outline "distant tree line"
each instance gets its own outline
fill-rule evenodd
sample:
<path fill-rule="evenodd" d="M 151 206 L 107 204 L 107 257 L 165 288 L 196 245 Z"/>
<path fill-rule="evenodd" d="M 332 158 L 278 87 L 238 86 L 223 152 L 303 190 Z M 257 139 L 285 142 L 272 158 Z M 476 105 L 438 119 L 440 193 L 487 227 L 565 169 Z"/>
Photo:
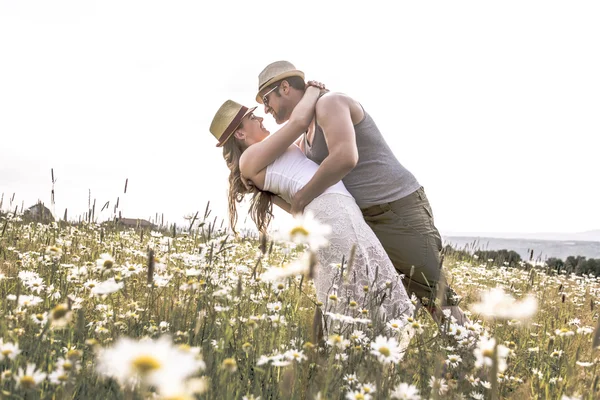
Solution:
<path fill-rule="evenodd" d="M 568 273 L 574 273 L 577 275 L 587 275 L 591 274 L 595 276 L 600 276 L 600 259 L 588 258 L 581 256 L 568 256 L 565 261 L 558 258 L 549 258 L 546 262 L 549 268 L 556 270 L 557 272 L 564 271 Z"/>
<path fill-rule="evenodd" d="M 474 257 L 483 262 L 489 260 L 493 265 L 515 267 L 520 267 L 524 265 L 532 268 L 535 263 L 523 259 L 520 254 L 514 251 L 505 249 L 499 250 L 478 250 L 472 253 L 462 250 L 455 249 L 448 245 L 444 248 L 444 254 L 448 257 L 461 261 L 472 260 Z M 581 256 L 569 256 L 564 260 L 554 257 L 549 258 L 544 262 L 549 269 L 561 274 L 561 272 L 569 274 L 574 273 L 577 275 L 589 275 L 600 276 L 600 259 L 588 258 Z"/>

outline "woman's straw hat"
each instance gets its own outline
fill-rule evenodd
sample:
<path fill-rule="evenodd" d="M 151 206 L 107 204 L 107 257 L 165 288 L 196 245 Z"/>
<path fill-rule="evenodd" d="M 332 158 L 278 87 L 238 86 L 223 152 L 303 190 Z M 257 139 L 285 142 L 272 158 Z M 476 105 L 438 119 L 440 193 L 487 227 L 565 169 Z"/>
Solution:
<path fill-rule="evenodd" d="M 210 131 L 213 135 L 218 140 L 217 147 L 221 147 L 232 135 L 239 126 L 243 118 L 258 107 L 248 108 L 232 100 L 228 100 L 224 102 L 216 113 L 213 119 L 210 127 Z"/>
<path fill-rule="evenodd" d="M 266 66 L 259 75 L 258 92 L 256 96 L 256 99 L 259 104 L 263 103 L 261 94 L 269 85 L 282 79 L 294 76 L 298 76 L 304 79 L 304 73 L 301 71 L 296 69 L 294 65 L 287 61 L 276 61 Z"/>

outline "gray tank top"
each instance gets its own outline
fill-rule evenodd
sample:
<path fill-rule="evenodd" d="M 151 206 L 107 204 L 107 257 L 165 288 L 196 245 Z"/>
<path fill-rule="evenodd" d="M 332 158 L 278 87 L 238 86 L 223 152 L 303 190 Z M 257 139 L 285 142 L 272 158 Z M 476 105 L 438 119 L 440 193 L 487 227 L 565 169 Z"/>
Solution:
<path fill-rule="evenodd" d="M 390 149 L 372 118 L 363 108 L 364 118 L 358 124 L 354 125 L 359 158 L 356 167 L 341 180 L 361 208 L 394 201 L 402 198 L 414 192 L 421 186 L 413 174 L 401 165 Z M 329 155 L 323 132 L 315 117 L 315 130 L 312 143 L 308 144 L 307 133 L 304 134 L 304 147 L 306 156 L 310 159 L 319 164 Z"/>

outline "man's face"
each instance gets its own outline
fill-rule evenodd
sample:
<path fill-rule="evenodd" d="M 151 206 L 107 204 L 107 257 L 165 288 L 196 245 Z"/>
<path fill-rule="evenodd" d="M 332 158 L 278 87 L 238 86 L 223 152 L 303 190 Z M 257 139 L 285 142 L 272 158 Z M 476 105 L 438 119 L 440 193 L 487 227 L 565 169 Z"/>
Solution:
<path fill-rule="evenodd" d="M 275 120 L 277 124 L 281 124 L 285 122 L 289 119 L 291 112 L 289 100 L 285 94 L 280 93 L 280 85 L 278 85 L 266 91 L 262 98 L 265 109 L 264 108 L 265 114 L 271 114 Z M 285 84 L 288 82 L 282 82 Z"/>

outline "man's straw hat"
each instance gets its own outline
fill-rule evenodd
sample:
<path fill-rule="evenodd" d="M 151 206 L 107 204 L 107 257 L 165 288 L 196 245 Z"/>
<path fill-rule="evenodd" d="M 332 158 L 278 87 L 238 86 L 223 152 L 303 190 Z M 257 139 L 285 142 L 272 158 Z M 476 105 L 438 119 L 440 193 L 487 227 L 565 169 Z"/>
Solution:
<path fill-rule="evenodd" d="M 298 76 L 304 79 L 304 73 L 301 71 L 296 69 L 294 65 L 287 61 L 276 61 L 266 66 L 259 75 L 258 94 L 257 92 L 256 98 L 257 102 L 261 104 L 263 103 L 261 93 L 269 86 L 273 83 L 288 77 Z"/>
<path fill-rule="evenodd" d="M 254 111 L 257 107 L 250 108 L 250 109 L 232 100 L 228 100 L 223 103 L 215 115 L 210 126 L 210 131 L 213 135 L 218 140 L 217 147 L 221 147 L 232 135 L 239 126 L 243 118 L 250 113 Z"/>

